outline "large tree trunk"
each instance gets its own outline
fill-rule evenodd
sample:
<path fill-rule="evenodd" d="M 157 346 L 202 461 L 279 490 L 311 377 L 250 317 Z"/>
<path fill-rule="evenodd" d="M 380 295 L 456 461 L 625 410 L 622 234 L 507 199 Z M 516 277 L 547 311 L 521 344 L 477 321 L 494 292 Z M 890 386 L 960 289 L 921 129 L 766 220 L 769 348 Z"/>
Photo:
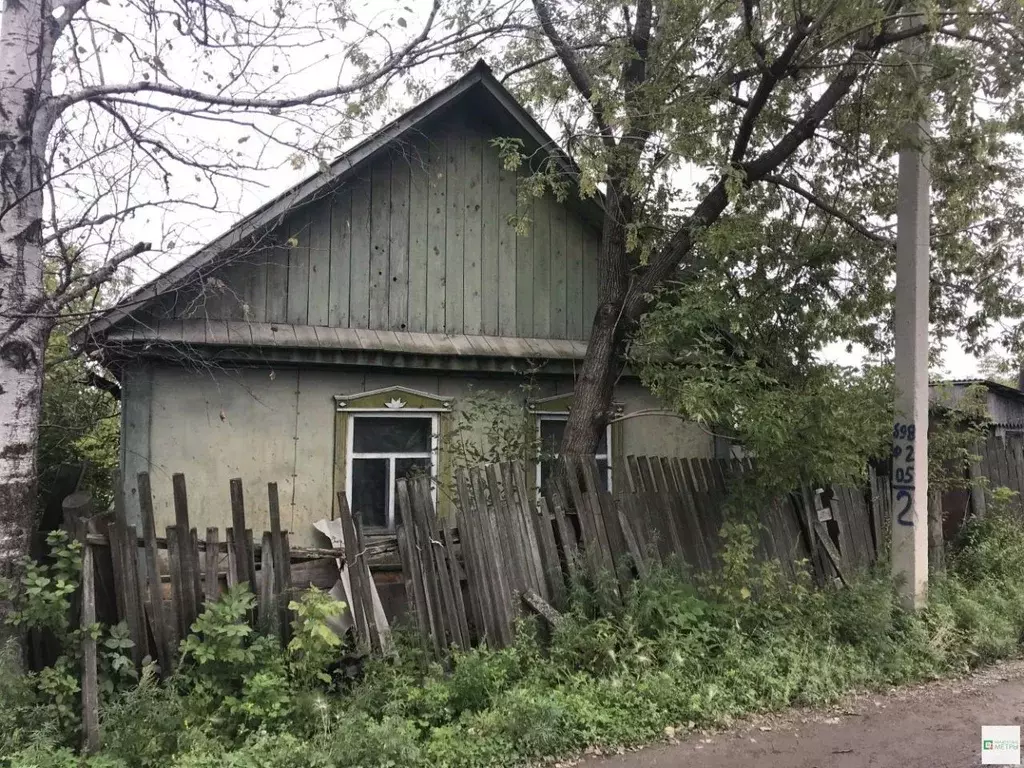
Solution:
<path fill-rule="evenodd" d="M 20 559 L 28 553 L 29 542 L 35 527 L 37 496 L 36 456 L 41 406 L 44 343 L 51 326 L 43 283 L 41 234 L 45 148 L 52 117 L 48 116 L 53 40 L 59 30 L 47 6 L 39 0 L 10 0 L 4 4 L 0 24 L 0 244 L 0 576 L 16 576 Z M 7 606 L 0 605 L 0 614 L 5 613 Z"/>
<path fill-rule="evenodd" d="M 624 224 L 631 221 L 632 201 L 620 193 L 618 183 L 612 181 L 608 186 L 599 259 L 598 308 L 595 314 L 586 354 L 575 383 L 573 403 L 560 448 L 561 454 L 576 455 L 593 454 L 610 417 L 614 385 L 621 367 L 622 343 L 625 337 L 622 321 L 622 312 L 628 286 L 628 270 Z"/>

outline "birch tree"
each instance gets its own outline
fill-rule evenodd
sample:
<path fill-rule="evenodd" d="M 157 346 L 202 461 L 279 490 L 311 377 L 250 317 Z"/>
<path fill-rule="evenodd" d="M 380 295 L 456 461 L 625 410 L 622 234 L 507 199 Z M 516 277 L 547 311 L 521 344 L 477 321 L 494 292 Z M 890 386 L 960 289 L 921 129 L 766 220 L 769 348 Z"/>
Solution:
<path fill-rule="evenodd" d="M 269 170 L 316 164 L 367 128 L 367 116 L 386 109 L 394 93 L 417 97 L 398 87 L 417 67 L 428 73 L 442 53 L 450 64 L 469 58 L 481 39 L 495 39 L 507 25 L 509 11 L 504 5 L 447 0 L 414 3 L 293 0 L 232 4 L 214 0 L 6 0 L 0 18 L 0 468 L 0 576 L 10 576 L 33 531 L 44 347 L 55 318 L 95 294 L 102 284 L 133 269 L 133 263 L 180 250 L 186 240 L 210 235 L 189 227 L 199 216 L 232 210 L 226 190 Z"/>
<path fill-rule="evenodd" d="M 1017 0 L 912 3 L 899 0 L 740 0 L 730 3 L 648 0 L 631 2 L 531 0 L 535 30 L 506 51 L 505 66 L 519 94 L 558 125 L 580 167 L 584 194 L 603 192 L 604 216 L 597 309 L 561 451 L 591 454 L 610 415 L 611 391 L 627 360 L 630 341 L 646 318 L 669 323 L 646 339 L 660 343 L 663 360 L 713 334 L 731 366 L 760 365 L 766 357 L 742 352 L 767 349 L 794 362 L 815 357 L 826 344 L 838 341 L 863 344 L 873 354 L 889 350 L 894 258 L 895 162 L 905 122 L 927 111 L 932 118 L 935 201 L 933 216 L 932 323 L 937 336 L 977 352 L 991 345 L 995 324 L 1024 315 L 1020 281 L 1022 222 L 1020 148 L 1024 10 Z M 710 323 L 694 330 L 690 311 L 681 327 L 671 311 L 649 315 L 652 305 L 679 293 Z M 655 380 L 673 403 L 701 417 L 699 387 L 680 394 L 678 378 Z M 907 87 L 909 69 L 926 65 L 929 102 Z M 928 42 L 921 56 L 909 57 L 901 46 L 916 37 Z M 674 374 L 712 371 L 693 355 Z M 559 189 L 541 170 L 534 185 L 548 194 Z M 746 346 L 742 336 L 751 331 L 765 333 Z M 766 346 L 770 329 L 783 331 Z M 683 340 L 675 330 L 695 331 Z"/>

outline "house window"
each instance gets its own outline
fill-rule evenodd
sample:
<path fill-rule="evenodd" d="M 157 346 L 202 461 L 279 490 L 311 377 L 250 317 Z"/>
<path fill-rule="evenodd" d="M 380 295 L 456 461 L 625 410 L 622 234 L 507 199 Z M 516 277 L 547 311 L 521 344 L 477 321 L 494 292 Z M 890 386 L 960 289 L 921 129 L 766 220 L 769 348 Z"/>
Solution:
<path fill-rule="evenodd" d="M 378 413 L 370 412 L 348 414 L 347 491 L 351 510 L 359 515 L 364 525 L 370 528 L 392 530 L 401 522 L 395 492 L 397 479 L 426 475 L 432 477 L 436 475 L 438 423 L 436 415 L 418 413 L 398 414 L 392 410 Z"/>
<path fill-rule="evenodd" d="M 561 444 L 569 414 L 537 414 L 537 434 L 541 458 L 537 465 L 537 487 L 542 490 L 546 489 L 546 485 L 553 469 L 553 460 L 558 458 L 558 450 Z M 604 490 L 611 490 L 612 485 L 610 456 L 611 436 L 610 424 L 602 434 L 595 453 L 599 472 L 599 481 Z"/>

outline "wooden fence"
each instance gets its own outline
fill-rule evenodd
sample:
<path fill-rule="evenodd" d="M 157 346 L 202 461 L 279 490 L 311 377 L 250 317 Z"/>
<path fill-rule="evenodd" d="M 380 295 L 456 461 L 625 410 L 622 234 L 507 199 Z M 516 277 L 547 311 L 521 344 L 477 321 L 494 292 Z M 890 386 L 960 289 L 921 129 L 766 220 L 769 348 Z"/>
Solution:
<path fill-rule="evenodd" d="M 149 474 L 138 474 L 142 531 L 127 521 L 120 498 L 115 498 L 113 519 L 94 513 L 90 495 L 79 491 L 63 499 L 65 527 L 82 543 L 89 565 L 83 564 L 83 580 L 88 579 L 90 606 L 80 605 L 79 612 L 109 624 L 124 622 L 134 644 L 132 651 L 137 666 L 147 655 L 157 661 L 165 674 L 174 668 L 178 645 L 207 603 L 217 599 L 225 589 L 245 582 L 256 597 L 256 610 L 250 618 L 254 626 L 287 642 L 291 619 L 288 609 L 293 583 L 300 590 L 312 585 L 329 591 L 337 583 L 340 571 L 347 566 L 353 593 L 350 597 L 358 636 L 377 651 L 383 648 L 378 627 L 369 628 L 360 609 L 365 601 L 370 602 L 369 560 L 387 559 L 396 550 L 392 541 L 365 542 L 358 525 L 343 506 L 346 549 L 291 547 L 288 532 L 282 529 L 277 483 L 267 483 L 270 530 L 256 533 L 248 527 L 241 479 L 231 479 L 225 500 L 230 504 L 232 525 L 224 530 L 207 526 L 204 536 L 191 523 L 185 475 L 175 474 L 171 482 L 175 522 L 158 537 Z M 357 554 L 346 561 L 345 550 Z"/>
<path fill-rule="evenodd" d="M 725 500 L 734 484 L 751 467 L 750 462 L 656 457 L 628 457 L 629 488 L 610 493 L 601 488 L 596 460 L 565 457 L 559 479 L 542 497 L 530 492 L 523 463 L 494 464 L 457 473 L 457 519 L 438 520 L 427 478 L 398 481 L 398 502 L 403 522 L 397 533 L 408 597 L 425 647 L 439 657 L 451 646 L 465 648 L 481 639 L 496 647 L 512 641 L 514 621 L 525 606 L 555 622 L 567 598 L 567 577 L 579 576 L 604 583 L 611 594 L 623 595 L 631 579 L 659 565 L 682 562 L 693 572 L 714 570 L 722 546 L 720 531 L 725 519 Z M 872 475 L 870 489 L 805 489 L 759 505 L 756 552 L 761 559 L 776 559 L 792 574 L 800 560 L 808 560 L 818 581 L 843 583 L 858 569 L 873 563 L 889 519 L 888 481 Z"/>

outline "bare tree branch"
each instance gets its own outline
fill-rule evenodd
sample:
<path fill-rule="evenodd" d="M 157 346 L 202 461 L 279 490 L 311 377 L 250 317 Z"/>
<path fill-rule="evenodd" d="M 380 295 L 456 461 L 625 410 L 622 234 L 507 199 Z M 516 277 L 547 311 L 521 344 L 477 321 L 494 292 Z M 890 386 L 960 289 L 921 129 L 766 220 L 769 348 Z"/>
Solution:
<path fill-rule="evenodd" d="M 869 229 L 866 225 L 840 210 L 809 190 L 796 183 L 776 174 L 770 174 L 763 177 L 761 181 L 779 186 L 794 192 L 830 216 L 841 221 L 867 239 L 884 245 L 888 247 L 895 247 L 895 241 Z"/>

